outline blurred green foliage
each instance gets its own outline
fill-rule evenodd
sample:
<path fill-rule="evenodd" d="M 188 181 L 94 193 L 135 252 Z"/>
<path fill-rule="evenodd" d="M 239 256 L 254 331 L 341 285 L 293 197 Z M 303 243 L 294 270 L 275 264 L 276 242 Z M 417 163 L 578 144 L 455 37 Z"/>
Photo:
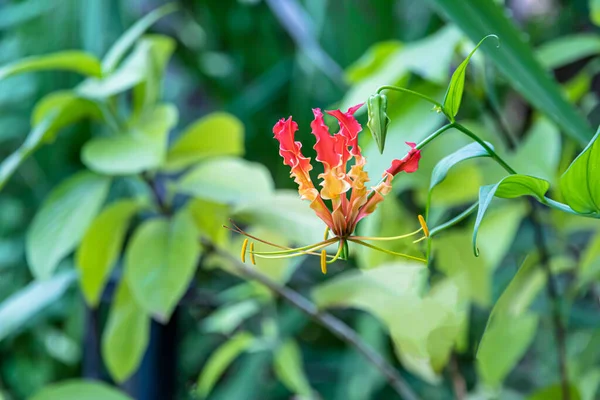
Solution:
<path fill-rule="evenodd" d="M 275 121 L 293 114 L 300 127 L 310 126 L 310 107 L 343 108 L 366 101 L 381 85 L 401 85 L 444 104 L 439 115 L 425 102 L 405 93 L 387 92 L 388 126 L 385 150 L 365 132 L 359 137 L 373 181 L 395 159 L 405 155 L 405 141 L 420 142 L 441 126 L 444 113 L 483 140 L 479 145 L 452 128 L 426 146 L 418 173 L 397 177 L 392 195 L 358 229 L 363 236 L 395 236 L 418 228 L 416 214 L 425 213 L 432 232 L 450 220 L 457 224 L 420 245 L 403 242 L 384 242 L 385 249 L 416 255 L 430 254 L 430 265 L 413 264 L 368 248 L 351 248 L 351 260 L 331 264 L 329 274 L 322 277 L 317 260 L 311 258 L 259 260 L 257 270 L 279 284 L 292 287 L 323 309 L 329 308 L 398 369 L 420 399 L 560 399 L 596 399 L 600 382 L 598 296 L 600 250 L 597 220 L 573 215 L 573 211 L 598 216 L 598 144 L 592 141 L 592 125 L 599 124 L 597 79 L 599 44 L 597 1 L 533 2 L 375 0 L 371 1 L 273 0 L 180 1 L 176 8 L 157 1 L 25 0 L 0 3 L 0 165 L 0 399 L 106 399 L 145 398 L 139 388 L 158 378 L 140 369 L 158 323 L 176 325 L 178 334 L 169 339 L 178 352 L 175 364 L 159 360 L 177 378 L 173 398 L 287 398 L 364 399 L 397 397 L 379 371 L 325 328 L 301 314 L 257 282 L 245 280 L 231 260 L 214 254 L 197 242 L 199 234 L 237 257 L 243 239 L 221 228 L 229 217 L 247 227 L 249 233 L 282 245 L 303 245 L 321 240 L 324 226 L 299 199 L 270 132 Z M 508 176 L 488 155 L 487 145 L 520 174 Z M 490 40 L 470 58 L 475 43 L 490 33 L 500 36 L 500 49 Z M 308 155 L 313 144 L 304 127 L 298 135 Z M 78 380 L 99 377 L 120 388 Z M 90 356 L 99 353 L 103 362 L 89 369 Z M 480 201 L 476 219 L 464 210 Z M 367 131 L 365 106 L 358 118 Z M 556 342 L 557 320 L 565 340 Z M 474 256 L 475 230 L 480 257 Z M 100 336 L 96 349 L 88 339 Z M 542 207 L 526 195 L 554 208 Z M 271 249 L 257 242 L 257 251 Z"/>

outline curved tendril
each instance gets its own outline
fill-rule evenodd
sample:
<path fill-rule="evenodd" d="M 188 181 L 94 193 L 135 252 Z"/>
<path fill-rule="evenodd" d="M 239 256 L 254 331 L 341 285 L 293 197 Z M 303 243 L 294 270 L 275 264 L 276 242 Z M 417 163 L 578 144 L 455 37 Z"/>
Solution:
<path fill-rule="evenodd" d="M 398 236 L 390 237 L 376 237 L 354 236 L 350 237 L 353 239 L 362 240 L 383 241 L 389 241 L 398 240 L 406 238 L 413 236 L 417 234 L 423 230 L 423 228 L 419 228 L 419 229 L 413 232 L 406 234 Z"/>
<path fill-rule="evenodd" d="M 388 254 L 402 257 L 413 260 L 422 262 L 426 262 L 428 260 L 421 258 L 417 257 L 408 255 L 407 254 L 399 253 L 384 249 L 359 240 L 355 240 L 353 237 L 349 237 L 348 240 L 356 243 L 373 249 Z"/>

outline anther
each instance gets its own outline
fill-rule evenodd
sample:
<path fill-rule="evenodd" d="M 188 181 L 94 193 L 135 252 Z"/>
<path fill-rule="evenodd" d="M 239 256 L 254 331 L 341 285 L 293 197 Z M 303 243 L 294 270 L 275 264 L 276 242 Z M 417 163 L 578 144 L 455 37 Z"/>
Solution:
<path fill-rule="evenodd" d="M 325 249 L 324 248 L 321 252 L 321 270 L 323 274 L 326 274 L 327 272 L 327 254 Z"/>
<path fill-rule="evenodd" d="M 246 238 L 243 243 L 242 246 L 241 253 L 240 257 L 242 262 L 245 263 L 246 253 L 246 251 L 248 243 L 249 240 Z"/>
<path fill-rule="evenodd" d="M 330 229 L 331 228 L 327 227 L 326 228 L 324 235 L 324 240 L 327 240 L 329 235 Z"/>
<path fill-rule="evenodd" d="M 254 242 L 251 242 L 250 245 L 250 259 L 252 264 L 255 265 L 256 265 L 256 262 L 254 252 Z"/>
<path fill-rule="evenodd" d="M 429 230 L 427 226 L 426 222 L 422 215 L 418 215 L 418 219 L 421 226 L 423 230 L 425 237 L 429 237 Z"/>

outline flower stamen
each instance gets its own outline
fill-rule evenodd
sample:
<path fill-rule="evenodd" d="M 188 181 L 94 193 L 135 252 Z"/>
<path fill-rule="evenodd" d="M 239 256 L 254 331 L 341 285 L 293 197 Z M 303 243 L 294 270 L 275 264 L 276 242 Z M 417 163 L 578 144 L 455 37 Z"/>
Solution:
<path fill-rule="evenodd" d="M 425 237 L 429 237 L 430 235 L 428 227 L 426 222 L 423 216 L 422 215 L 418 215 L 418 219 L 421 226 L 423 230 Z"/>
<path fill-rule="evenodd" d="M 242 263 L 245 263 L 246 252 L 249 240 L 249 239 L 246 238 L 243 243 L 242 245 L 240 258 L 241 258 Z"/>
<path fill-rule="evenodd" d="M 256 265 L 256 262 L 254 252 L 254 242 L 253 242 L 251 243 L 250 244 L 250 259 L 252 264 L 255 265 Z"/>
<path fill-rule="evenodd" d="M 321 252 L 321 260 L 320 258 L 321 264 L 321 270 L 323 274 L 327 274 L 327 254 L 325 249 L 324 248 Z"/>
<path fill-rule="evenodd" d="M 428 261 L 425 259 L 409 255 L 395 252 L 381 248 L 360 240 L 358 240 L 353 237 L 348 237 L 348 240 L 353 242 L 370 248 L 384 253 L 396 256 L 398 256 L 417 261 L 426 263 Z"/>

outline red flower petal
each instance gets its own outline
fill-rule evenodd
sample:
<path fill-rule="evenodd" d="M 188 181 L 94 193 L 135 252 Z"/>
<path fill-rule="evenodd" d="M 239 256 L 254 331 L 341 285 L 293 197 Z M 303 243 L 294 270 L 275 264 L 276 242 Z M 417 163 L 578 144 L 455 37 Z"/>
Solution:
<path fill-rule="evenodd" d="M 295 133 L 298 129 L 297 123 L 292 121 L 291 117 L 286 120 L 284 119 L 279 120 L 273 129 L 274 137 L 280 142 L 280 154 L 283 158 L 285 164 L 291 167 L 291 175 L 294 176 L 296 182 L 299 186 L 299 193 L 303 199 L 308 199 L 312 201 L 318 196 L 318 192 L 315 188 L 310 178 L 309 172 L 312 168 L 309 158 L 304 157 L 301 152 L 301 143 L 293 140 Z"/>
<path fill-rule="evenodd" d="M 362 129 L 361 125 L 356 120 L 353 115 L 364 103 L 362 103 L 348 109 L 348 111 L 344 113 L 339 110 L 325 111 L 330 115 L 334 116 L 339 121 L 340 131 L 337 133 L 347 139 L 346 145 L 350 147 L 350 154 L 355 155 L 360 155 L 360 149 L 358 145 L 358 134 Z"/>
<path fill-rule="evenodd" d="M 314 148 L 317 153 L 316 160 L 324 164 L 325 170 L 326 172 L 333 168 L 337 167 L 341 161 L 342 151 L 340 139 L 344 139 L 338 135 L 332 136 L 330 133 L 328 128 L 323 121 L 323 115 L 320 109 L 316 108 L 313 112 L 315 118 L 311 124 L 312 132 L 316 138 L 316 142 L 313 148 Z"/>
<path fill-rule="evenodd" d="M 416 149 L 416 144 L 411 142 L 407 142 L 405 143 L 411 147 L 411 149 L 405 157 L 399 160 L 397 159 L 392 161 L 392 166 L 385 171 L 392 176 L 398 175 L 397 174 L 402 171 L 409 173 L 415 172 L 418 168 L 418 164 L 421 157 L 421 153 L 420 150 Z"/>

